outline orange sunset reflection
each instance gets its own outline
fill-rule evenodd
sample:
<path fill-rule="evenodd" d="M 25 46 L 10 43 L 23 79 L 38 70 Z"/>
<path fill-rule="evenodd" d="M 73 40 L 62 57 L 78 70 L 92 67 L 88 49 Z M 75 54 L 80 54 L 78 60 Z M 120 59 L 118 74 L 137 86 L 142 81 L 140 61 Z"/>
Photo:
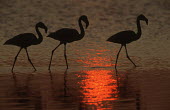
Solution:
<path fill-rule="evenodd" d="M 95 107 L 96 110 L 103 110 L 107 109 L 112 108 L 112 106 L 111 101 L 116 100 L 117 100 L 118 97 L 117 82 L 116 78 L 113 77 L 110 70 L 87 70 L 82 72 L 87 74 L 83 76 L 84 78 L 80 83 L 82 89 L 81 92 L 83 94 L 83 98 L 82 101 L 85 105 L 89 105 L 93 107 Z"/>
<path fill-rule="evenodd" d="M 87 51 L 89 52 L 84 54 L 86 54 L 86 57 L 83 57 L 78 60 L 78 62 L 82 62 L 85 67 L 94 67 L 96 68 L 91 68 L 88 70 L 84 70 L 80 73 L 84 73 L 86 74 L 81 74 L 77 77 L 81 77 L 83 79 L 77 84 L 79 84 L 81 89 L 80 91 L 82 95 L 81 103 L 82 102 L 84 106 L 84 107 L 88 107 L 88 109 L 95 110 L 112 110 L 113 108 L 113 101 L 118 99 L 118 92 L 119 94 L 117 83 L 117 79 L 114 72 L 113 72 L 112 68 L 109 70 L 110 69 L 105 67 L 112 67 L 110 55 L 108 55 L 109 50 L 103 49 L 91 49 Z"/>
<path fill-rule="evenodd" d="M 81 62 L 84 66 L 85 67 L 109 67 L 113 66 L 112 62 L 111 61 L 111 56 L 108 54 L 109 50 L 105 49 L 95 49 L 97 50 L 93 49 L 88 49 L 88 52 L 86 53 L 82 53 L 86 55 L 85 57 L 83 56 L 84 57 L 80 57 L 79 61 L 78 59 L 77 62 Z"/>

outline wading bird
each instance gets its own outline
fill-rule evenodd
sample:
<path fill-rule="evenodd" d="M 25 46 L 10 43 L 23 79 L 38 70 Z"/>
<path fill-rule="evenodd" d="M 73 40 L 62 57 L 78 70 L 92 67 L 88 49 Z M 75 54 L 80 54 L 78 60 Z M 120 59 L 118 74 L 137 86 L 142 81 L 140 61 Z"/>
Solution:
<path fill-rule="evenodd" d="M 67 43 L 71 43 L 71 42 L 80 40 L 84 37 L 85 33 L 82 23 L 82 21 L 86 24 L 86 28 L 88 27 L 89 23 L 87 16 L 83 15 L 79 18 L 78 22 L 80 29 L 80 33 L 76 30 L 75 29 L 65 28 L 60 29 L 55 32 L 50 33 L 47 37 L 50 37 L 56 40 L 59 40 L 60 42 L 58 46 L 57 44 L 57 47 L 52 50 L 50 62 L 49 67 L 48 69 L 50 70 L 52 59 L 54 51 L 62 44 L 64 44 L 64 55 L 67 67 L 68 69 L 68 65 L 66 51 L 66 45 Z"/>
<path fill-rule="evenodd" d="M 31 61 L 31 59 L 29 57 L 28 50 L 27 52 L 27 47 L 28 47 L 32 45 L 36 45 L 41 43 L 43 39 L 43 37 L 39 30 L 39 28 L 43 28 L 47 34 L 47 28 L 44 23 L 40 22 L 36 24 L 35 28 L 38 35 L 38 39 L 33 33 L 23 33 L 16 36 L 8 40 L 3 44 L 6 45 L 14 45 L 20 47 L 20 49 L 15 57 L 15 59 L 13 63 L 12 69 L 12 73 L 15 65 L 15 63 L 19 54 L 23 48 L 25 49 L 27 54 L 28 60 L 30 62 L 36 72 L 36 69 Z"/>
<path fill-rule="evenodd" d="M 126 49 L 126 44 L 128 44 L 132 42 L 133 41 L 134 41 L 138 40 L 141 36 L 142 32 L 141 31 L 140 20 L 141 20 L 145 21 L 148 26 L 148 20 L 145 16 L 141 14 L 141 16 L 140 14 L 137 18 L 136 24 L 137 22 L 137 33 L 134 33 L 136 32 L 130 30 L 126 31 L 123 31 L 111 36 L 111 37 L 107 39 L 107 41 L 115 43 L 121 44 L 121 46 L 117 54 L 117 56 L 115 66 L 115 70 L 116 68 L 119 55 L 120 52 L 123 46 L 125 47 L 126 53 L 127 58 L 132 62 L 135 67 L 136 67 L 135 63 L 132 61 L 128 55 L 127 48 Z"/>

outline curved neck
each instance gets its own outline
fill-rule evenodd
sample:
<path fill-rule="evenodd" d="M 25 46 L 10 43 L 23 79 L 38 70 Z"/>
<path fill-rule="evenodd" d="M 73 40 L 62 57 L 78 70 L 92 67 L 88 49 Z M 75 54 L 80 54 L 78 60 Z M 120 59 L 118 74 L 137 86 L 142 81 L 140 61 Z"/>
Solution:
<path fill-rule="evenodd" d="M 85 33 L 83 26 L 81 22 L 81 19 L 78 20 L 78 21 L 80 29 L 80 34 L 79 39 L 82 39 L 84 37 Z"/>
<path fill-rule="evenodd" d="M 138 40 L 140 38 L 142 33 L 141 30 L 140 20 L 137 18 L 137 22 L 136 20 L 137 24 L 137 36 L 136 36 Z"/>
<path fill-rule="evenodd" d="M 40 44 L 42 42 L 43 38 L 43 37 L 38 28 L 38 26 L 35 27 L 35 28 L 38 35 L 38 40 L 37 38 L 36 44 Z"/>

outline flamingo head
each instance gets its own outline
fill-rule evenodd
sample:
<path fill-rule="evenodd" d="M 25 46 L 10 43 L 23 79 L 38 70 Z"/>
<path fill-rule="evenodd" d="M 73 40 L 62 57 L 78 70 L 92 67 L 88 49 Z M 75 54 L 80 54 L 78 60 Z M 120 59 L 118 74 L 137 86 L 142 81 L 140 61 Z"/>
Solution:
<path fill-rule="evenodd" d="M 138 19 L 141 20 L 145 21 L 148 26 L 148 19 L 142 14 L 138 16 Z"/>
<path fill-rule="evenodd" d="M 84 23 L 85 21 L 86 26 L 86 30 L 89 25 L 89 22 L 87 16 L 86 15 L 82 15 L 79 19 L 83 21 Z"/>
<path fill-rule="evenodd" d="M 44 23 L 40 22 L 36 24 L 37 27 L 45 29 L 46 34 L 48 29 L 47 27 L 46 27 Z"/>

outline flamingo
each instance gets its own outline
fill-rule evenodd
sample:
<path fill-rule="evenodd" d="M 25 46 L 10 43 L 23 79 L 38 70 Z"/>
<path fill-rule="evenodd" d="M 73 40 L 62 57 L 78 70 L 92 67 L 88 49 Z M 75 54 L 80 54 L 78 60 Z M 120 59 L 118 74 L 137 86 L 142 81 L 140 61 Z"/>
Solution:
<path fill-rule="evenodd" d="M 136 65 L 130 58 L 127 51 L 126 44 L 128 44 L 139 39 L 140 38 L 142 33 L 141 31 L 140 20 L 145 21 L 148 26 L 148 20 L 145 16 L 141 14 L 141 16 L 140 14 L 137 18 L 137 22 L 136 20 L 137 24 L 137 30 L 138 30 L 136 34 L 135 32 L 130 30 L 124 31 L 122 31 L 116 34 L 111 36 L 111 37 L 107 39 L 107 41 L 115 43 L 121 44 L 121 46 L 117 54 L 116 62 L 115 65 L 115 69 L 117 70 L 116 68 L 119 55 L 120 52 L 123 46 L 125 47 L 126 53 L 127 58 L 132 62 L 135 67 L 136 67 Z"/>
<path fill-rule="evenodd" d="M 89 22 L 87 16 L 83 15 L 81 17 L 80 15 L 78 22 L 80 29 L 80 34 L 76 29 L 64 28 L 60 29 L 55 32 L 50 33 L 47 37 L 50 37 L 56 40 L 59 40 L 60 42 L 58 46 L 57 44 L 57 47 L 53 49 L 51 53 L 51 57 L 49 66 L 48 70 L 50 70 L 52 59 L 54 51 L 62 44 L 64 44 L 64 55 L 67 67 L 68 70 L 68 65 L 66 51 L 66 44 L 69 43 L 80 40 L 84 37 L 85 33 L 82 23 L 82 20 L 86 25 L 86 30 L 89 25 Z"/>
<path fill-rule="evenodd" d="M 39 30 L 39 28 L 43 28 L 47 34 L 47 28 L 44 23 L 40 22 L 36 24 L 35 28 L 38 35 L 38 39 L 33 33 L 23 33 L 13 37 L 13 38 L 10 39 L 5 42 L 4 45 L 14 45 L 20 47 L 20 48 L 16 56 L 15 55 L 15 59 L 13 63 L 12 70 L 12 74 L 13 72 L 13 68 L 14 70 L 15 63 L 19 54 L 23 48 L 25 49 L 28 59 L 28 60 L 36 72 L 36 69 L 33 64 L 30 58 L 28 53 L 27 48 L 28 47 L 32 45 L 36 45 L 41 43 L 43 39 L 43 37 Z"/>

